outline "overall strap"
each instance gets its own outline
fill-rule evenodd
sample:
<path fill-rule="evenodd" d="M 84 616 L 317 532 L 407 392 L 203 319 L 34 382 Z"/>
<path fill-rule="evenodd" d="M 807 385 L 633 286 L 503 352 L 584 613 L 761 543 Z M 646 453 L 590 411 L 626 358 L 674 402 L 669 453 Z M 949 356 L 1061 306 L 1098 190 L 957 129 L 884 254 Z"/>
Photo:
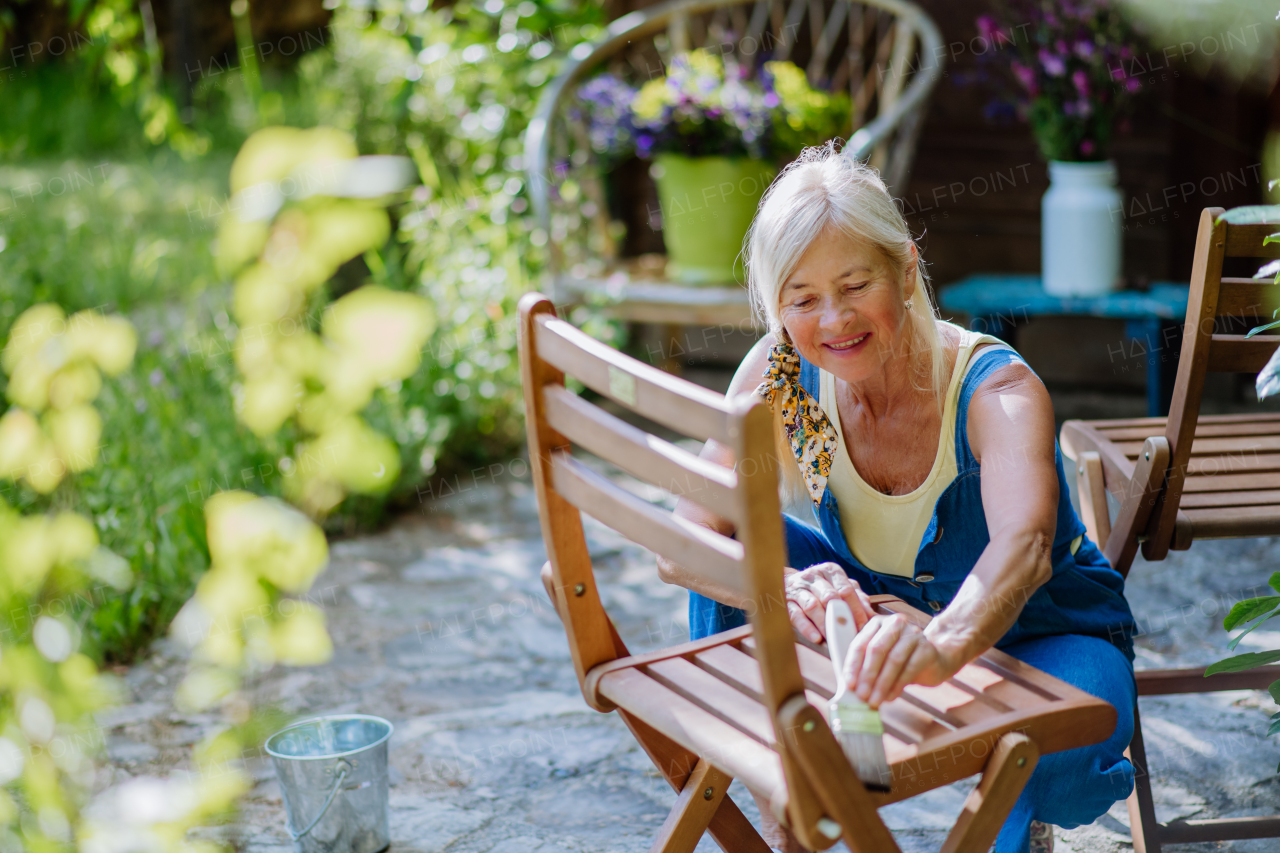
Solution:
<path fill-rule="evenodd" d="M 816 400 L 820 400 L 820 372 L 818 367 L 804 359 L 797 349 L 796 353 L 800 360 L 800 373 L 799 380 L 801 385 L 808 394 Z"/>
<path fill-rule="evenodd" d="M 1020 355 L 1009 346 L 986 346 L 971 357 L 968 369 L 962 382 L 956 413 L 955 443 L 957 468 L 961 473 L 978 467 L 978 463 L 970 448 L 967 436 L 967 416 L 969 405 L 974 394 L 986 379 L 1001 368 L 1013 363 L 1026 364 Z"/>

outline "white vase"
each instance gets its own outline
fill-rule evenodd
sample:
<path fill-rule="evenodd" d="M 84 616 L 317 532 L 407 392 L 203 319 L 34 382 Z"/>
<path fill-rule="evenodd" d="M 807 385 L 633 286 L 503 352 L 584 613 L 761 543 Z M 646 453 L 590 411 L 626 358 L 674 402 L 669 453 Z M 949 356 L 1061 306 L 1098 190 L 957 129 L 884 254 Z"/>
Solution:
<path fill-rule="evenodd" d="M 1042 200 L 1042 278 L 1045 291 L 1054 296 L 1097 296 L 1119 289 L 1122 283 L 1121 249 L 1122 245 L 1123 197 L 1117 186 L 1117 174 L 1114 162 L 1069 162 L 1051 161 L 1049 165 L 1050 185 Z"/>

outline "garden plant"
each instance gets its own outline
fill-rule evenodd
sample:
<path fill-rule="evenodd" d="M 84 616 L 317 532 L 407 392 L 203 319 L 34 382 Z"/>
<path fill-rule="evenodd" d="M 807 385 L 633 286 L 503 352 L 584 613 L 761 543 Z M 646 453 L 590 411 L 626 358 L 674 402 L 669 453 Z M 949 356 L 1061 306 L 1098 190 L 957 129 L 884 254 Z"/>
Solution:
<path fill-rule="evenodd" d="M 4 798 L 0 823 L 32 849 L 208 846 L 184 840 L 187 830 L 224 812 L 247 785 L 238 758 L 284 721 L 271 708 L 253 708 L 246 689 L 276 666 L 319 663 L 331 649 L 319 611 L 299 599 L 326 563 L 325 531 L 337 533 L 376 526 L 389 508 L 415 507 L 446 475 L 507 457 L 521 439 L 515 342 L 514 303 L 538 271 L 546 239 L 527 214 L 518 144 L 537 92 L 573 45 L 598 33 L 598 5 L 531 2 L 391 10 L 338 7 L 327 28 L 325 45 L 291 64 L 249 63 L 199 76 L 183 121 L 146 2 L 89 1 L 57 7 L 91 47 L 32 69 L 0 128 L 0 339 L 8 340 L 0 455 L 4 468 L 6 600 L 29 618 L 12 623 L 0 663 Z M 171 629 L 174 639 L 191 647 L 192 671 L 177 694 L 183 708 L 212 710 L 222 721 L 199 747 L 189 778 L 140 779 L 104 790 L 95 770 L 103 745 L 75 734 L 94 730 L 91 715 L 120 697 L 105 666 L 131 661 Z M 68 313 L 52 348 L 75 340 L 62 376 L 33 373 L 28 348 Z M 245 43 L 248 3 L 231 10 Z M 11 34 L 15 17 L 3 12 L 0 33 Z"/>

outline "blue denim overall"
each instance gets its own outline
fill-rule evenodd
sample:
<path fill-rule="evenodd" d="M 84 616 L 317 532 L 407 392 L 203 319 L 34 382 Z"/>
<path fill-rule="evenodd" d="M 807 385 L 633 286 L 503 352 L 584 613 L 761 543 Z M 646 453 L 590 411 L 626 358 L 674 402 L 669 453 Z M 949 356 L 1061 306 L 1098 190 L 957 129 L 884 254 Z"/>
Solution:
<path fill-rule="evenodd" d="M 1026 598 L 1020 617 L 995 647 L 1116 706 L 1118 720 L 1114 735 L 1100 744 L 1043 756 L 998 838 L 995 853 L 1027 853 L 1029 823 L 1034 819 L 1069 828 L 1092 822 L 1133 789 L 1133 767 L 1122 754 L 1132 736 L 1135 689 L 1132 665 L 1134 620 L 1123 594 L 1123 580 L 1088 537 L 1071 504 L 1060 449 L 1055 446 L 1059 493 L 1056 534 L 1052 548 L 1053 577 Z M 863 566 L 852 553 L 842 527 L 834 495 L 827 489 L 816 511 L 820 529 L 784 514 L 789 566 L 802 569 L 823 562 L 835 562 L 869 594 L 892 594 L 929 614 L 947 607 L 990 541 L 980 490 L 980 467 L 967 441 L 967 411 L 974 392 L 992 373 L 1011 363 L 1026 363 L 1011 349 L 987 346 L 974 354 L 961 388 L 956 414 L 955 437 L 956 477 L 938 501 L 919 548 L 913 579 L 877 573 Z M 745 613 L 690 591 L 689 614 L 691 636 L 695 639 L 745 624 Z M 816 400 L 819 396 L 819 369 L 801 358 L 800 383 Z M 988 464 L 1017 465 L 1019 460 L 1013 456 L 988 460 Z"/>

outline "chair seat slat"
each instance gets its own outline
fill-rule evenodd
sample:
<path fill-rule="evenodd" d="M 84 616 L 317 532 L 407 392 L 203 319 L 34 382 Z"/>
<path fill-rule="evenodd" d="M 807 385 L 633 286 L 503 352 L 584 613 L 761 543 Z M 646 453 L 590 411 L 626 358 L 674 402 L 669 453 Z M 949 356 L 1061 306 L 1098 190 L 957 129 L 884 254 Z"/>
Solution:
<path fill-rule="evenodd" d="M 1272 454 L 1248 452 L 1224 455 L 1192 457 L 1187 464 L 1187 483 L 1194 477 L 1212 476 L 1230 473 L 1264 472 L 1280 470 L 1280 454 Z"/>
<path fill-rule="evenodd" d="M 1266 472 L 1254 473 L 1193 476 L 1189 476 L 1185 481 L 1184 494 L 1241 491 L 1262 491 L 1280 488 L 1280 472 Z"/>
<path fill-rule="evenodd" d="M 1031 709 L 1044 703 L 1044 697 L 998 674 L 992 670 L 979 667 L 964 667 L 950 681 L 963 689 L 982 696 L 995 707 L 1006 710 Z"/>
<path fill-rule="evenodd" d="M 1251 453 L 1280 450 L 1280 435 L 1210 437 L 1201 439 L 1198 434 L 1192 443 L 1191 453 L 1192 457 L 1217 455 Z M 1128 458 L 1135 458 L 1142 448 L 1143 441 L 1120 441 L 1113 444 Z"/>
<path fill-rule="evenodd" d="M 776 748 L 772 722 L 763 704 L 682 658 L 672 658 L 644 667 L 646 674 L 676 693 L 766 746 Z"/>
<path fill-rule="evenodd" d="M 743 692 L 753 696 L 758 700 L 763 696 L 764 688 L 758 666 L 753 658 L 730 644 L 723 644 L 694 655 L 690 659 L 695 665 L 699 666 Z"/>
<path fill-rule="evenodd" d="M 744 524 L 744 515 L 735 491 L 738 479 L 734 473 L 693 453 L 635 427 L 583 399 L 562 386 L 554 385 L 543 388 L 548 423 L 570 441 L 638 478 L 678 496 L 687 497 L 738 525 Z"/>
<path fill-rule="evenodd" d="M 647 724 L 682 746 L 704 757 L 717 767 L 743 782 L 749 789 L 759 792 L 772 792 L 785 786 L 778 752 L 763 745 L 636 669 L 623 669 L 604 676 L 599 683 L 600 693 L 619 707 L 637 716 Z"/>
<path fill-rule="evenodd" d="M 1276 535 L 1280 535 L 1280 505 L 1190 509 L 1183 510 L 1190 524 L 1194 538 L 1241 538 Z"/>
<path fill-rule="evenodd" d="M 725 443 L 729 441 L 729 410 L 726 400 L 722 395 L 626 357 L 564 321 L 540 315 L 536 321 L 540 327 L 536 340 L 538 356 L 565 374 L 574 377 L 595 391 L 677 432 L 701 440 L 712 438 Z M 690 405 L 687 398 L 694 400 L 699 405 Z"/>
<path fill-rule="evenodd" d="M 742 544 L 673 515 L 624 490 L 563 451 L 552 453 L 552 481 L 557 491 L 574 506 L 650 550 L 672 560 L 690 572 L 749 598 L 750 594 L 742 572 Z"/>
<path fill-rule="evenodd" d="M 1280 414 L 1269 418 L 1244 422 L 1219 423 L 1202 421 L 1196 428 L 1196 438 L 1266 436 L 1280 434 Z M 1163 424 L 1159 424 L 1160 429 L 1154 429 L 1150 426 L 1111 429 L 1099 432 L 1107 438 L 1115 442 L 1130 441 L 1142 441 L 1153 434 L 1162 432 Z"/>
<path fill-rule="evenodd" d="M 1157 432 L 1163 429 L 1167 421 L 1166 417 L 1145 417 L 1143 418 L 1111 419 L 1082 421 L 1071 421 L 1070 423 L 1083 424 L 1105 435 L 1110 434 L 1110 430 L 1137 427 L 1155 427 Z M 1199 419 L 1198 424 L 1212 424 L 1243 423 L 1261 421 L 1272 421 L 1280 419 L 1280 413 L 1258 413 L 1204 416 Z"/>
<path fill-rule="evenodd" d="M 1275 505 L 1280 505 L 1280 488 L 1271 490 L 1208 492 L 1189 493 L 1185 491 L 1180 504 L 1183 509 Z"/>

